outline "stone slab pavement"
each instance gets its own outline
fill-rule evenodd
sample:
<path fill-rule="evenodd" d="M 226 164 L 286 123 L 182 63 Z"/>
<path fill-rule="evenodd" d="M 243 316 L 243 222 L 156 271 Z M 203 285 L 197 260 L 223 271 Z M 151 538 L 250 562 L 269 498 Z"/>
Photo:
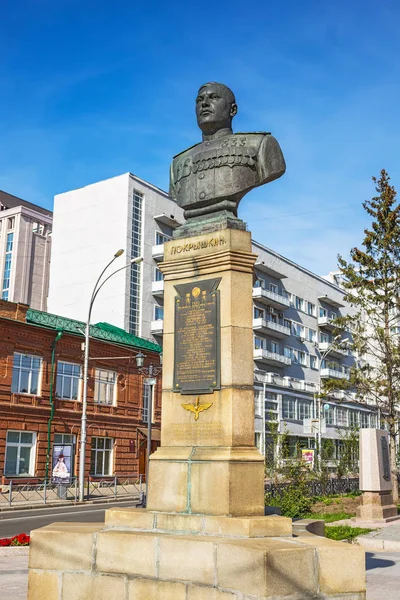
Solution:
<path fill-rule="evenodd" d="M 400 553 L 392 552 L 381 552 L 377 553 L 367 552 L 366 556 L 367 578 L 367 600 L 399 600 L 400 591 Z M 4 553 L 4 549 L 0 549 L 0 596 L 1 600 L 26 600 L 27 596 L 28 562 L 28 558 L 27 549 L 21 549 L 26 554 L 19 554 L 11 553 L 11 548 L 8 553 Z"/>
<path fill-rule="evenodd" d="M 377 552 L 387 551 L 390 552 L 400 552 L 400 522 L 396 522 L 390 526 L 374 531 L 366 535 L 360 536 L 357 539 L 358 544 L 362 546 L 366 551 Z M 399 598 L 400 596 L 400 587 L 399 589 Z"/>

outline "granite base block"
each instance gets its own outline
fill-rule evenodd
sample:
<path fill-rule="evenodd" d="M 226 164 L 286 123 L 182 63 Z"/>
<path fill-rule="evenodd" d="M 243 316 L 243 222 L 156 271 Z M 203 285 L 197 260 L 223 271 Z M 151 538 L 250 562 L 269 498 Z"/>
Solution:
<path fill-rule="evenodd" d="M 29 566 L 29 583 L 28 600 L 38 600 L 46 588 L 46 600 L 107 600 L 221 600 L 365 600 L 365 576 L 364 553 L 361 548 L 309 535 L 294 538 L 286 535 L 289 520 L 278 516 L 233 519 L 216 517 L 169 515 L 137 511 L 137 517 L 123 509 L 107 511 L 106 524 L 93 525 L 62 523 L 54 524 L 32 532 Z M 279 528 L 286 533 L 280 536 L 264 537 L 265 533 L 277 532 Z"/>

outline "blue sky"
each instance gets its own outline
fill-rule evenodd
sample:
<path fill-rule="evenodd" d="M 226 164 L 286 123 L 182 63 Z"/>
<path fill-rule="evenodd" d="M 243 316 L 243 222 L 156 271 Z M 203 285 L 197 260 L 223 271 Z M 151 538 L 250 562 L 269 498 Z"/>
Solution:
<path fill-rule="evenodd" d="M 201 3 L 187 1 L 120 2 L 61 0 L 3 2 L 0 29 L 0 188 L 51 209 L 55 194 L 129 171 L 167 190 L 170 157 L 201 139 L 194 117 L 194 101 L 199 84 L 211 80 L 221 81 L 233 88 L 240 109 L 233 125 L 236 131 L 272 131 L 281 144 L 287 161 L 287 173 L 279 180 L 247 195 L 240 205 L 239 215 L 247 222 L 255 239 L 321 275 L 336 268 L 338 252 L 347 255 L 349 248 L 359 243 L 368 221 L 360 203 L 375 192 L 370 178 L 385 167 L 400 191 L 400 126 L 398 100 L 400 93 L 400 4 L 395 0 L 334 0 L 293 0 L 244 2 L 236 0 Z"/>

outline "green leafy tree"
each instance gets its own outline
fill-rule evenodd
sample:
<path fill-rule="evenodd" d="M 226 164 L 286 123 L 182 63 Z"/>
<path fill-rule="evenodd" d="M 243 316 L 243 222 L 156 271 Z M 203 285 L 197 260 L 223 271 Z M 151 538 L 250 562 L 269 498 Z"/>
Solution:
<path fill-rule="evenodd" d="M 396 198 L 396 190 L 390 183 L 390 178 L 385 170 L 381 170 L 380 179 L 372 178 L 376 186 L 377 195 L 363 203 L 363 207 L 372 220 L 371 227 L 364 230 L 364 237 L 360 248 L 355 247 L 350 250 L 351 261 L 347 262 L 341 255 L 338 258 L 347 300 L 353 309 L 351 314 L 337 319 L 336 326 L 351 330 L 353 340 L 352 345 L 357 359 L 347 386 L 356 388 L 358 401 L 373 401 L 379 409 L 382 420 L 386 423 L 390 438 L 390 453 L 394 500 L 397 502 L 398 496 L 396 439 L 398 431 L 398 413 L 400 405 L 400 364 L 399 337 L 395 334 L 400 316 L 400 207 Z"/>

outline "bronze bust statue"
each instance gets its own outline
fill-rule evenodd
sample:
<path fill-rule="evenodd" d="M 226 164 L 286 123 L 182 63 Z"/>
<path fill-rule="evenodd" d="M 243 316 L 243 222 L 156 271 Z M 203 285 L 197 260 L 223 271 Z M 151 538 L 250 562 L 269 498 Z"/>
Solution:
<path fill-rule="evenodd" d="M 197 121 L 203 135 L 203 141 L 193 146 L 174 157 L 170 172 L 170 194 L 184 210 L 184 215 L 187 219 L 224 211 L 237 216 L 237 208 L 241 199 L 251 190 L 282 176 L 286 167 L 282 152 L 276 139 L 268 133 L 232 133 L 232 120 L 238 111 L 233 92 L 226 86 L 220 83 L 210 82 L 200 87 L 196 100 L 196 111 Z"/>

